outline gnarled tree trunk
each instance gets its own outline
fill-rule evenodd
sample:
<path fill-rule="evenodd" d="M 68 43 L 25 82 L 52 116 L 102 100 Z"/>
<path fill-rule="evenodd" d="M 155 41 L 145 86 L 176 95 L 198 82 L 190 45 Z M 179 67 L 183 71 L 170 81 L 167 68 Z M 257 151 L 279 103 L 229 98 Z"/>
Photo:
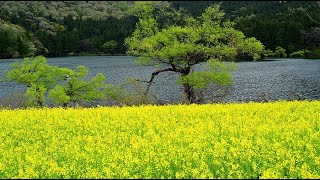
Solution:
<path fill-rule="evenodd" d="M 184 89 L 184 93 L 186 97 L 188 103 L 194 103 L 195 101 L 195 96 L 194 92 L 192 88 L 193 87 L 186 83 L 184 84 L 183 85 Z"/>
<path fill-rule="evenodd" d="M 187 83 L 184 83 L 183 85 L 184 89 L 184 93 L 187 101 L 189 103 L 195 103 L 195 94 L 191 85 Z M 180 73 L 182 73 L 181 77 L 182 76 L 186 76 L 191 73 L 190 72 L 191 67 L 189 66 L 187 66 L 187 67 L 183 69 Z"/>
<path fill-rule="evenodd" d="M 43 107 L 43 102 L 41 101 L 41 97 L 40 92 L 41 94 L 40 89 L 38 86 L 36 89 L 36 105 L 39 107 Z"/>

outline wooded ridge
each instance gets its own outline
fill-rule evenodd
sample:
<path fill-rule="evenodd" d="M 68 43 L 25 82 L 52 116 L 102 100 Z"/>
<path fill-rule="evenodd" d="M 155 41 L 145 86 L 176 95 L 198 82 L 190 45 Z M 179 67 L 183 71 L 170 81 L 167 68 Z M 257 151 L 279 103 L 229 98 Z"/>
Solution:
<path fill-rule="evenodd" d="M 35 55 L 56 56 L 91 54 L 125 54 L 127 50 L 124 44 L 125 38 L 131 35 L 135 29 L 138 18 L 132 15 L 132 8 L 135 2 L 133 1 L 100 1 L 0 1 L 0 58 L 4 58 L 23 57 Z M 204 11 L 206 7 L 217 3 L 221 3 L 221 8 L 226 13 L 225 17 L 235 22 L 236 24 L 235 28 L 241 31 L 248 37 L 254 37 L 261 41 L 268 49 L 275 51 L 278 46 L 283 47 L 288 55 L 294 52 L 299 55 L 299 51 L 309 50 L 310 56 L 319 54 L 320 40 L 320 1 L 221 1 L 163 1 L 158 5 L 163 6 L 170 6 L 176 9 L 181 9 L 180 12 L 186 15 L 198 16 Z"/>

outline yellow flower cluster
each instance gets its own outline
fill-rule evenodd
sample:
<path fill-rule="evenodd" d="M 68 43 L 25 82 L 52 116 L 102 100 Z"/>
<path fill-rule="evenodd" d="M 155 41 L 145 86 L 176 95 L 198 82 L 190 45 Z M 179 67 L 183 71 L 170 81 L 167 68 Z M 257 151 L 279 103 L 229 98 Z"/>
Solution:
<path fill-rule="evenodd" d="M 52 108 L 17 110 L 0 110 L 0 178 L 320 178 L 320 101 L 281 101 L 268 103 L 216 104 L 198 105 L 182 105 L 123 107 L 72 108 L 68 109 L 58 108 Z"/>

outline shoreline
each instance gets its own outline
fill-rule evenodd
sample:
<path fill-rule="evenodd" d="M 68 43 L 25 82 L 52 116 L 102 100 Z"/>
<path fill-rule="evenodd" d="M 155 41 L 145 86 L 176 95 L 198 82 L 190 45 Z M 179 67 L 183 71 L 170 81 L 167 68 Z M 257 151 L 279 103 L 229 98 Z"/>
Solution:
<path fill-rule="evenodd" d="M 124 54 L 112 54 L 114 55 L 108 54 L 78 54 L 70 55 L 66 54 L 68 55 L 50 56 L 43 56 L 46 58 L 53 58 L 70 57 L 78 57 L 95 56 L 121 56 L 130 57 L 130 55 Z M 283 57 L 264 57 L 259 60 L 255 61 L 257 62 L 265 60 L 269 60 L 286 59 L 296 59 L 313 60 L 320 60 L 320 56 L 318 57 Z M 28 57 L 12 57 L 10 58 L 0 58 L 0 62 L 1 60 L 18 59 L 23 59 Z M 233 61 L 238 62 L 250 62 L 254 60 L 236 59 Z M 39 55 L 38 55 L 36 56 L 41 56 Z"/>

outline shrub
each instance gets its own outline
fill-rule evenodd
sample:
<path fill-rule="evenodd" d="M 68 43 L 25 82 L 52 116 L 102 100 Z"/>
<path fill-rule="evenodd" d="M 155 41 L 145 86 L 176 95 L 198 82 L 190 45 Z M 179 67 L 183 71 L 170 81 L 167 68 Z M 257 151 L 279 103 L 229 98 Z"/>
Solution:
<path fill-rule="evenodd" d="M 38 56 L 32 59 L 26 58 L 22 61 L 18 61 L 12 64 L 12 69 L 6 72 L 7 78 L 13 81 L 15 81 L 27 87 L 26 92 L 28 100 L 28 106 L 34 106 L 43 107 L 46 101 L 47 91 L 56 104 L 66 106 L 70 104 L 70 102 L 89 101 L 104 98 L 104 95 L 101 88 L 104 86 L 105 76 L 100 73 L 87 81 L 84 81 L 88 74 L 88 69 L 84 66 L 79 66 L 76 72 L 67 68 L 60 68 L 57 66 L 49 66 L 44 56 Z"/>
<path fill-rule="evenodd" d="M 304 57 L 306 53 L 310 52 L 307 50 L 302 50 L 294 52 L 289 55 L 291 57 Z"/>
<path fill-rule="evenodd" d="M 268 49 L 266 50 L 265 50 L 263 54 L 265 58 L 266 57 L 271 57 L 275 56 L 274 52 L 272 50 Z"/>
<path fill-rule="evenodd" d="M 279 46 L 278 45 L 275 49 L 274 53 L 275 57 L 281 57 L 286 58 L 287 57 L 286 50 L 283 48 Z"/>

